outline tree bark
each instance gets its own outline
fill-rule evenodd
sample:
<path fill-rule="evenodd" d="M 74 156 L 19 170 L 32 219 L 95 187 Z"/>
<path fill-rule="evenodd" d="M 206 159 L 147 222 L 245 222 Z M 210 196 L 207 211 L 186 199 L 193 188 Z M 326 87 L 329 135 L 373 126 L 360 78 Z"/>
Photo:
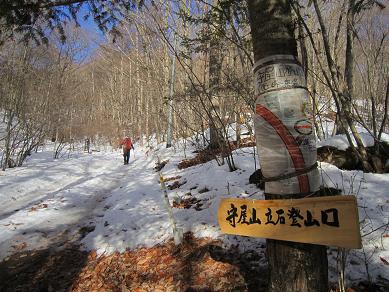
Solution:
<path fill-rule="evenodd" d="M 313 133 L 304 133 L 301 137 L 293 128 L 293 124 L 289 124 L 287 116 L 293 112 L 298 112 L 296 116 L 304 116 L 308 124 L 309 119 L 303 110 L 293 109 L 293 103 L 305 105 L 304 98 L 308 96 L 304 72 L 297 60 L 297 45 L 294 37 L 293 26 L 289 4 L 288 0 L 247 0 L 252 37 L 255 63 L 254 67 L 257 99 L 255 124 L 257 144 L 262 171 L 265 176 L 276 176 L 281 173 L 290 172 L 288 165 L 293 164 L 295 170 L 307 168 L 316 161 L 316 147 L 304 148 L 300 146 L 295 146 L 293 151 L 278 151 L 277 147 L 269 147 L 269 139 L 275 143 L 287 145 L 288 141 L 300 138 L 306 139 L 311 143 L 315 144 Z M 269 291 L 291 292 L 328 291 L 328 266 L 325 246 L 296 243 L 274 240 L 267 240 L 267 252 L 269 264 Z M 319 186 L 319 177 L 316 168 L 301 176 L 288 180 L 266 182 L 265 187 L 266 199 L 295 199 L 304 197 L 316 191 Z M 281 74 L 282 70 L 291 68 L 293 84 Z M 272 159 L 286 168 L 269 170 Z M 297 163 L 293 157 L 299 150 L 301 163 Z M 273 131 L 272 137 L 262 135 L 267 131 Z M 271 124 L 276 120 L 281 122 L 276 125 Z M 269 79 L 275 81 L 269 83 Z M 293 97 L 289 97 L 291 93 Z"/>
<path fill-rule="evenodd" d="M 221 22 L 222 20 L 219 13 L 216 8 L 211 8 L 212 18 L 213 20 L 210 28 L 211 32 L 211 37 L 209 45 L 209 85 L 210 107 L 209 106 L 210 118 L 209 122 L 210 130 L 210 140 L 209 145 L 210 149 L 216 149 L 220 148 L 221 144 L 221 126 L 218 120 L 220 113 L 220 96 L 219 98 L 220 89 L 219 91 L 223 56 L 222 54 L 221 43 L 220 30 L 223 24 Z M 213 0 L 212 3 L 214 7 L 218 6 L 218 0 Z"/>
<path fill-rule="evenodd" d="M 373 167 L 369 164 L 369 158 L 361 137 L 359 133 L 356 128 L 354 121 L 351 117 L 352 113 L 351 106 L 352 108 L 352 98 L 354 95 L 354 77 L 353 73 L 354 67 L 354 35 L 355 13 L 355 0 L 350 0 L 347 14 L 346 37 L 347 35 L 346 49 L 345 72 L 345 85 L 344 94 L 341 95 L 342 108 L 344 112 L 346 120 L 349 126 L 357 145 L 357 149 L 356 154 L 361 160 L 364 170 L 369 172 L 373 171 Z"/>
<path fill-rule="evenodd" d="M 175 72 L 176 53 L 177 45 L 177 36 L 174 36 L 174 51 L 172 57 L 171 74 L 170 83 L 170 87 L 168 105 L 168 122 L 167 135 L 167 139 L 166 148 L 170 148 L 172 146 L 173 132 L 173 98 L 174 92 Z"/>

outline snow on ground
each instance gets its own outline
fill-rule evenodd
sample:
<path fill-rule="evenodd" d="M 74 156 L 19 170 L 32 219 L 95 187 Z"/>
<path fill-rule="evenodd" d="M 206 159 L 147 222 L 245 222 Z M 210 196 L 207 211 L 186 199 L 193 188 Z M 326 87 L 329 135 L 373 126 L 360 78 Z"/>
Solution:
<path fill-rule="evenodd" d="M 337 148 L 341 150 L 345 150 L 349 147 L 349 143 L 346 137 L 346 135 L 342 134 L 343 135 L 328 136 L 328 138 L 324 140 L 317 143 L 317 147 L 330 146 Z M 374 146 L 374 140 L 373 136 L 364 129 L 360 127 L 357 127 L 357 129 L 360 134 L 363 143 L 365 147 L 370 147 Z M 389 143 L 389 135 L 385 133 L 383 133 L 380 140 Z M 351 134 L 353 144 L 356 146 L 356 144 L 355 140 Z"/>
<path fill-rule="evenodd" d="M 388 265 L 383 262 L 389 260 L 389 198 L 389 174 L 378 174 L 364 173 L 361 171 L 343 171 L 332 165 L 327 163 L 321 163 L 320 169 L 323 185 L 340 189 L 344 195 L 356 195 L 358 202 L 359 218 L 363 247 L 361 250 L 349 250 L 347 260 L 348 264 L 347 268 L 348 272 L 347 276 L 350 281 L 356 282 L 361 279 L 367 279 L 367 275 L 366 268 L 369 269 L 370 276 L 377 281 L 388 283 L 389 277 Z M 336 279 L 336 262 L 337 252 L 335 248 L 330 248 L 329 253 L 330 269 L 332 269 L 332 281 Z"/>
<path fill-rule="evenodd" d="M 72 229 L 97 215 L 93 213 L 99 211 L 99 203 L 117 187 L 125 175 L 125 172 L 118 172 L 118 165 L 113 164 L 110 155 L 102 154 L 86 155 L 71 159 L 53 161 L 52 159 L 47 157 L 49 153 L 39 153 L 36 158 L 23 167 L 10 169 L 2 173 L 0 184 L 0 202 L 1 206 L 0 219 L 0 259 L 26 244 L 26 248 L 40 248 L 53 243 L 59 236 L 69 233 Z"/>
<path fill-rule="evenodd" d="M 238 149 L 234 154 L 235 165 L 240 169 L 229 173 L 227 165 L 219 166 L 213 161 L 178 171 L 177 164 L 185 157 L 194 157 L 193 146 L 186 145 L 185 153 L 182 147 L 165 149 L 164 145 L 156 145 L 152 148 L 135 145 L 135 155 L 131 157 L 129 165 L 122 165 L 121 151 L 80 153 L 69 158 L 52 160 L 52 153 L 47 150 L 33 155 L 23 167 L 10 169 L 0 174 L 0 260 L 19 250 L 41 248 L 60 245 L 65 242 L 79 240 L 79 230 L 92 231 L 81 239 L 82 248 L 88 250 L 96 249 L 99 255 L 144 246 L 152 246 L 173 237 L 159 180 L 159 174 L 153 169 L 157 160 L 170 160 L 161 172 L 165 178 L 180 176 L 179 182 L 184 184 L 179 188 L 168 191 L 170 202 L 192 196 L 201 200 L 202 206 L 198 208 L 182 209 L 174 208 L 173 213 L 178 227 L 185 231 L 191 231 L 197 236 L 204 236 L 221 239 L 226 245 L 238 245 L 242 249 L 254 249 L 263 254 L 265 240 L 261 239 L 220 234 L 216 216 L 221 197 L 249 197 L 255 199 L 263 199 L 263 192 L 247 182 L 254 169 L 253 148 Z M 353 250 L 349 252 L 347 270 L 348 279 L 354 281 L 367 279 L 366 266 L 373 280 L 389 279 L 388 267 L 384 263 L 382 259 L 389 261 L 389 245 L 388 230 L 380 227 L 388 223 L 389 213 L 389 174 L 366 174 L 356 171 L 342 171 L 329 164 L 321 163 L 322 180 L 325 186 L 341 188 L 345 194 L 355 194 L 358 198 L 362 234 L 364 246 L 363 250 Z M 331 281 L 336 282 L 336 263 L 337 249 L 329 248 Z"/>

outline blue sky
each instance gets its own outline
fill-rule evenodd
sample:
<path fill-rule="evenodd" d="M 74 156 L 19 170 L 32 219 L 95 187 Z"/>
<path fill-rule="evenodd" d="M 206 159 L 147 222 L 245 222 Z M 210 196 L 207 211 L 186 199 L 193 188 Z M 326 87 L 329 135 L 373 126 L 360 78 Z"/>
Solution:
<path fill-rule="evenodd" d="M 77 14 L 77 19 L 82 31 L 85 33 L 88 44 L 88 47 L 78 54 L 75 57 L 78 62 L 87 62 L 90 56 L 92 56 L 95 51 L 99 46 L 102 43 L 106 42 L 107 40 L 102 31 L 98 27 L 94 21 L 93 16 L 89 16 L 86 20 L 84 17 L 88 12 L 88 8 L 87 4 L 83 4 L 80 10 Z M 75 23 L 71 17 L 70 19 L 66 19 L 66 21 L 71 28 Z M 62 7 L 63 11 L 68 15 L 70 15 L 66 7 Z M 69 34 L 68 38 L 72 38 Z M 57 44 L 60 46 L 63 44 Z M 66 46 L 66 43 L 63 45 Z"/>

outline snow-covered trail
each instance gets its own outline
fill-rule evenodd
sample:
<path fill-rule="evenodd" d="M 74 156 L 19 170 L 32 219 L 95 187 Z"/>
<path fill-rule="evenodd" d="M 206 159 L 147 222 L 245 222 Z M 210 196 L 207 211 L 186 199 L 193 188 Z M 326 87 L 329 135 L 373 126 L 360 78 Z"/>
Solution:
<path fill-rule="evenodd" d="M 178 147 L 166 149 L 165 145 L 159 144 L 146 154 L 148 149 L 136 146 L 135 157 L 132 153 L 129 165 L 123 165 L 121 152 L 95 152 L 91 154 L 78 154 L 69 159 L 52 160 L 50 152 L 35 153 L 25 166 L 0 172 L 0 260 L 18 251 L 53 248 L 72 243 L 80 244 L 83 250 L 96 250 L 99 255 L 106 253 L 121 252 L 142 246 L 151 247 L 172 237 L 172 228 L 164 201 L 158 174 L 154 169 L 158 154 L 161 161 L 170 160 L 162 170 L 164 178 L 169 178 L 168 186 L 178 182 L 179 187 L 168 191 L 169 200 L 196 200 L 187 208 L 173 208 L 173 213 L 177 226 L 185 232 L 191 231 L 196 237 L 210 237 L 220 240 L 227 246 L 239 247 L 240 250 L 255 250 L 264 253 L 265 239 L 221 234 L 216 215 L 221 198 L 235 197 L 255 199 L 263 199 L 263 192 L 248 182 L 249 175 L 254 171 L 253 152 L 251 148 L 245 148 L 234 151 L 234 160 L 238 170 L 230 172 L 227 165 L 219 166 L 214 160 L 180 170 L 177 166 L 182 159 L 195 156 L 194 149 L 189 147 L 184 151 Z M 385 262 L 389 257 L 387 226 L 389 210 L 388 200 L 389 174 L 365 174 L 359 171 L 343 171 L 327 163 L 321 163 L 320 168 L 323 185 L 340 189 L 346 194 L 353 194 L 357 195 L 364 250 L 350 250 L 349 259 L 354 264 L 347 267 L 351 271 L 348 277 L 353 282 L 366 278 L 366 257 L 372 279 L 389 279 Z M 335 248 L 329 248 L 331 281 L 336 283 L 336 265 L 337 253 Z"/>
<path fill-rule="evenodd" d="M 154 168 L 159 156 L 161 160 L 170 160 L 162 171 L 165 177 L 182 177 L 181 182 L 186 186 L 168 192 L 170 198 L 189 196 L 201 201 L 201 208 L 177 209 L 173 210 L 176 223 L 184 232 L 191 231 L 197 236 L 220 237 L 216 214 L 220 198 L 228 192 L 246 195 L 259 192 L 255 186 L 241 183 L 243 170 L 253 168 L 250 156 L 240 156 L 239 163 L 242 170 L 232 173 L 228 171 L 228 167 L 218 167 L 214 161 L 185 170 L 177 170 L 177 164 L 186 156 L 181 151 L 160 145 L 146 155 L 147 147 L 136 147 L 135 157 L 132 153 L 129 165 L 123 165 L 121 151 L 77 155 L 69 159 L 53 161 L 49 152 L 35 154 L 25 167 L 10 169 L 0 175 L 0 260 L 17 251 L 62 246 L 65 242 L 80 243 L 84 250 L 97 250 L 98 254 L 124 251 L 141 246 L 152 246 L 168 239 L 172 236 L 172 229 L 159 181 L 159 175 Z"/>
<path fill-rule="evenodd" d="M 121 252 L 142 245 L 150 246 L 163 241 L 169 238 L 171 228 L 167 213 L 166 207 L 163 202 L 163 196 L 159 182 L 159 178 L 158 174 L 154 169 L 157 157 L 150 155 L 146 155 L 142 150 L 137 150 L 135 158 L 131 158 L 126 177 L 121 182 L 121 186 L 112 192 L 111 196 L 106 199 L 105 204 L 105 210 L 103 216 L 97 216 L 92 224 L 95 228 L 93 232 L 89 233 L 82 241 L 84 248 L 89 250 L 96 249 L 99 254 L 117 251 Z"/>
<path fill-rule="evenodd" d="M 54 245 L 60 245 L 79 236 L 79 229 L 95 221 L 100 216 L 104 216 L 104 212 L 108 207 L 105 201 L 111 196 L 114 191 L 130 180 L 133 175 L 135 166 L 138 173 L 146 170 L 144 161 L 132 158 L 130 165 L 122 165 L 122 157 L 119 151 L 111 153 L 95 153 L 91 155 L 86 154 L 79 157 L 66 160 L 37 159 L 29 163 L 26 167 L 11 169 L 1 175 L 0 182 L 0 260 L 13 252 L 24 249 L 45 248 Z"/>

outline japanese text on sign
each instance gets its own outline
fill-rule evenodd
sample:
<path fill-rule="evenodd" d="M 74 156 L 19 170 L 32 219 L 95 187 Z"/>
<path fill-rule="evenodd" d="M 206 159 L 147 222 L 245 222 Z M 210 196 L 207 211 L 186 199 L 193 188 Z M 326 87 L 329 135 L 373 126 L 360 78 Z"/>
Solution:
<path fill-rule="evenodd" d="M 361 248 L 361 242 L 358 215 L 355 196 L 333 196 L 331 197 L 324 197 L 289 200 L 268 200 L 222 199 L 218 212 L 218 218 L 219 224 L 223 233 L 275 239 L 307 243 L 327 245 L 350 248 Z"/>
<path fill-rule="evenodd" d="M 285 88 L 306 87 L 305 77 L 303 69 L 299 65 L 291 63 L 289 64 L 276 63 L 262 67 L 255 72 L 255 79 L 256 89 L 257 94 L 261 94 L 270 90 L 273 90 Z"/>
<path fill-rule="evenodd" d="M 287 219 L 290 226 L 303 227 L 320 226 L 320 224 L 324 224 L 329 226 L 338 227 L 340 226 L 339 222 L 338 211 L 336 208 L 332 208 L 324 210 L 321 210 L 321 222 L 313 218 L 312 212 L 310 210 L 306 210 L 306 217 L 302 217 L 300 209 L 293 207 L 286 211 L 285 213 L 284 209 L 280 209 L 272 210 L 271 208 L 267 208 L 267 212 L 265 214 L 266 219 L 264 220 L 264 224 L 271 224 L 275 225 L 280 224 L 287 224 Z M 257 216 L 257 210 L 253 207 L 251 211 L 251 216 L 252 217 L 248 218 L 247 211 L 247 204 L 240 205 L 240 214 L 236 206 L 232 202 L 230 210 L 227 210 L 227 215 L 226 219 L 230 224 L 231 226 L 236 227 L 236 224 L 262 224 L 262 222 Z"/>

